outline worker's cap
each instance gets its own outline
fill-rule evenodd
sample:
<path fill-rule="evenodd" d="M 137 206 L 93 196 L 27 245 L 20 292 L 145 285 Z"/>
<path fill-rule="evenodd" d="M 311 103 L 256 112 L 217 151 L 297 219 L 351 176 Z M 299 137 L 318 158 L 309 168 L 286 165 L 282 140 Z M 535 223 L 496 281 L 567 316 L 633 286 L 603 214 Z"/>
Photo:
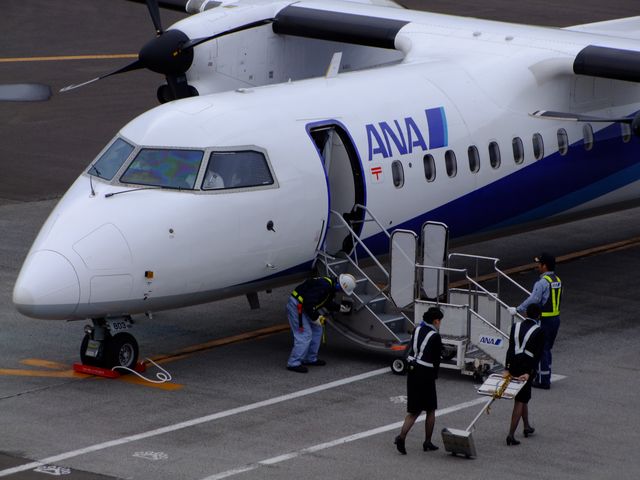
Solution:
<path fill-rule="evenodd" d="M 435 307 L 430 307 L 423 315 L 423 320 L 427 323 L 431 324 L 434 320 L 439 319 L 441 320 L 444 316 L 442 311 L 439 308 Z"/>
<path fill-rule="evenodd" d="M 535 257 L 535 261 L 538 263 L 546 265 L 548 269 L 552 270 L 556 267 L 555 266 L 556 261 L 554 256 L 548 253 L 543 252 L 539 255 Z"/>

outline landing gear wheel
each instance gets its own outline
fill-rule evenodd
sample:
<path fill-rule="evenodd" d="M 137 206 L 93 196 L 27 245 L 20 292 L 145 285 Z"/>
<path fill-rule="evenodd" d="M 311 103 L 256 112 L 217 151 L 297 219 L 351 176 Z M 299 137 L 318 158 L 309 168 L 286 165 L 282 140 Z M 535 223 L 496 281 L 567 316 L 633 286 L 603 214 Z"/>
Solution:
<path fill-rule="evenodd" d="M 115 366 L 120 366 L 134 369 L 137 363 L 139 350 L 137 342 L 131 334 L 127 333 L 119 333 L 109 339 L 105 354 L 106 352 L 107 367 L 111 368 Z"/>
<path fill-rule="evenodd" d="M 406 373 L 407 369 L 407 363 L 405 359 L 403 358 L 397 358 L 392 361 L 391 366 L 391 372 L 397 375 L 403 375 Z"/>

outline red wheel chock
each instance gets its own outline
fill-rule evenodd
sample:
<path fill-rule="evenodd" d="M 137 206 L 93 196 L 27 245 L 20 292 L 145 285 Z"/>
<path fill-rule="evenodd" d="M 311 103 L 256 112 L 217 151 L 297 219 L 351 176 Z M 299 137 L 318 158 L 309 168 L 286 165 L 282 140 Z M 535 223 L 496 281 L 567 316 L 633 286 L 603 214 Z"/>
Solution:
<path fill-rule="evenodd" d="M 73 370 L 76 372 L 88 375 L 92 375 L 107 378 L 117 378 L 123 375 L 127 371 L 120 369 L 114 370 L 90 365 L 86 365 L 81 363 L 73 363 Z M 139 373 L 143 373 L 146 369 L 146 366 L 144 362 L 138 362 L 133 370 Z"/>

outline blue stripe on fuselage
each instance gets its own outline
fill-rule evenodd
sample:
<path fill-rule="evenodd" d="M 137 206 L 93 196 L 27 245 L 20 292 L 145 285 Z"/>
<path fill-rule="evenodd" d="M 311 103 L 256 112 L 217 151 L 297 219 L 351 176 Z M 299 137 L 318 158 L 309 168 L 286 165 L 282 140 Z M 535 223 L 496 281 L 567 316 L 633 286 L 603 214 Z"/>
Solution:
<path fill-rule="evenodd" d="M 595 142 L 592 150 L 586 151 L 582 140 L 573 144 L 565 156 L 555 153 L 541 160 L 536 161 L 512 174 L 498 180 L 401 224 L 395 227 L 419 232 L 423 223 L 428 220 L 442 222 L 448 225 L 451 238 L 462 237 L 474 234 L 485 233 L 558 214 L 606 194 L 640 179 L 640 166 L 636 159 L 640 159 L 640 139 L 633 137 L 629 143 L 622 143 L 619 125 L 613 124 L 595 134 Z M 375 254 L 388 252 L 388 243 L 385 234 L 378 234 L 365 241 Z M 487 162 L 481 168 L 490 168 Z"/>
<path fill-rule="evenodd" d="M 431 149 L 440 148 L 448 145 L 448 134 L 447 125 L 444 107 L 434 108 L 425 110 L 427 120 L 429 135 L 429 148 Z"/>

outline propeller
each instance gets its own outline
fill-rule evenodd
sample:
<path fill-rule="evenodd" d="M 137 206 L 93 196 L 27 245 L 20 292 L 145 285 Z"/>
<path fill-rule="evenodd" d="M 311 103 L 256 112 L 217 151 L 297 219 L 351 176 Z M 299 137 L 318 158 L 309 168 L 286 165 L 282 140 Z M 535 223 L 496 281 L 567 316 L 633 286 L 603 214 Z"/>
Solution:
<path fill-rule="evenodd" d="M 13 101 L 20 102 L 27 101 L 31 102 L 38 101 L 47 101 L 51 96 L 51 89 L 48 85 L 33 83 L 25 83 L 21 84 L 8 84 L 0 85 L 0 101 Z"/>
<path fill-rule="evenodd" d="M 188 85 L 185 73 L 191 66 L 193 59 L 193 49 L 182 47 L 189 41 L 189 37 L 182 31 L 175 29 L 164 31 L 162 25 L 158 0 L 146 0 L 146 4 L 157 35 L 140 49 L 138 59 L 121 68 L 84 82 L 67 86 L 61 89 L 60 92 L 67 92 L 90 84 L 108 77 L 141 69 L 147 69 L 165 75 L 168 85 L 162 85 L 158 90 L 158 98 L 161 103 L 168 101 L 198 95 L 196 89 Z"/>
<path fill-rule="evenodd" d="M 184 32 L 176 29 L 163 30 L 160 15 L 158 0 L 145 0 L 157 35 L 140 49 L 137 60 L 119 69 L 87 81 L 62 88 L 60 92 L 66 92 L 95 82 L 102 79 L 115 75 L 140 69 L 147 69 L 165 75 L 168 84 L 159 86 L 157 94 L 158 100 L 162 103 L 176 99 L 185 98 L 198 95 L 198 91 L 187 83 L 186 71 L 191 67 L 194 55 L 193 50 L 196 46 L 219 37 L 267 24 L 272 23 L 275 19 L 267 19 L 254 22 L 208 36 L 191 40 Z"/>
<path fill-rule="evenodd" d="M 640 136 L 640 112 L 637 113 L 632 117 L 605 118 L 579 114 L 554 111 L 540 110 L 529 114 L 534 117 L 559 120 L 596 123 L 598 122 L 630 124 L 633 135 Z"/>

